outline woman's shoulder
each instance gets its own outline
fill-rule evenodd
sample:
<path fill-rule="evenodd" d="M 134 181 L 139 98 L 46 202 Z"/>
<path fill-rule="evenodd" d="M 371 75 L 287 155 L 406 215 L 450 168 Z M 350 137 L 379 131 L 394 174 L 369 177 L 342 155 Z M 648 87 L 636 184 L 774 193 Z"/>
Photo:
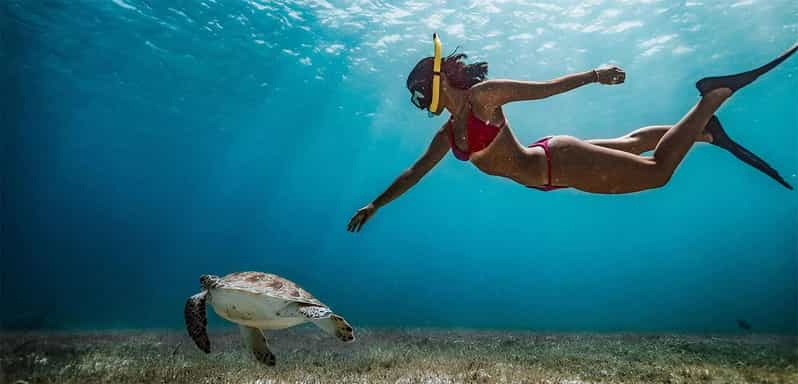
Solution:
<path fill-rule="evenodd" d="M 468 91 L 469 100 L 473 106 L 477 106 L 487 113 L 500 106 L 495 104 L 496 98 L 496 88 L 497 82 L 493 80 L 485 80 L 470 87 Z"/>
<path fill-rule="evenodd" d="M 470 96 L 476 96 L 487 91 L 491 86 L 491 81 L 489 80 L 484 80 L 469 87 L 468 91 Z"/>
<path fill-rule="evenodd" d="M 490 104 L 493 95 L 495 95 L 496 87 L 498 83 L 494 80 L 485 80 L 470 87 L 468 91 L 470 101 L 474 104 L 478 104 L 486 106 Z"/>

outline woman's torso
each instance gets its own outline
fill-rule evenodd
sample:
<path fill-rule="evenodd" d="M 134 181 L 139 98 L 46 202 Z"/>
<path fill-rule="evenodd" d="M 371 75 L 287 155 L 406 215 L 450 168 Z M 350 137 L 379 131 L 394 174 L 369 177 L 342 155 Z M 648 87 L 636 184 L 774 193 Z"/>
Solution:
<path fill-rule="evenodd" d="M 455 153 L 460 152 L 479 169 L 487 174 L 506 177 L 528 186 L 541 185 L 547 183 L 547 165 L 544 151 L 540 148 L 528 148 L 520 144 L 514 135 L 500 107 L 493 108 L 489 110 L 483 107 L 477 100 L 473 100 L 450 118 L 449 124 L 451 144 Z M 469 139 L 475 139 L 477 151 L 470 151 Z M 494 138 L 486 143 L 492 134 L 496 134 Z M 481 124 L 491 127 L 479 126 Z"/>

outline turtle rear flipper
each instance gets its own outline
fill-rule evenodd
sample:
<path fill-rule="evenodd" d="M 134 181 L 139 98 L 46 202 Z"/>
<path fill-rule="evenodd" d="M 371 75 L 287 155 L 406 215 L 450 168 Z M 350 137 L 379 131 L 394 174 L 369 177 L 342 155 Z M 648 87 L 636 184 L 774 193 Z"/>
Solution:
<path fill-rule="evenodd" d="M 207 290 L 189 297 L 185 305 L 184 312 L 185 322 L 188 333 L 195 343 L 197 347 L 206 353 L 210 353 L 210 344 L 207 332 L 206 301 Z"/>
<path fill-rule="evenodd" d="M 256 328 L 240 325 L 239 326 L 240 331 L 245 348 L 251 351 L 257 361 L 268 366 L 274 366 L 276 363 L 276 359 L 273 353 L 269 349 L 265 338 L 261 330 Z"/>

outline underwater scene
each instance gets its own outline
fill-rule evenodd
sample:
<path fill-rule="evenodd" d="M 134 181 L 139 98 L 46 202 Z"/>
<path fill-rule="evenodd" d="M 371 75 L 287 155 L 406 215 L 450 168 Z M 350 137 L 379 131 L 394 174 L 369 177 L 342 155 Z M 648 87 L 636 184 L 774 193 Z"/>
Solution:
<path fill-rule="evenodd" d="M 0 6 L 1 121 L 0 140 L 0 383 L 481 383 L 798 383 L 798 192 L 798 28 L 798 2 L 787 0 L 591 0 L 587 1 L 485 0 L 439 1 L 395 0 L 4 0 Z"/>

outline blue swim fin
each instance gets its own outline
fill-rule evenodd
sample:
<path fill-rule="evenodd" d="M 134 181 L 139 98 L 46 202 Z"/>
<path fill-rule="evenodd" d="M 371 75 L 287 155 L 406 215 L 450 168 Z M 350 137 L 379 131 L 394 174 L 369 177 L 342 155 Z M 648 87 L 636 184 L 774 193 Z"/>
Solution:
<path fill-rule="evenodd" d="M 722 127 L 718 118 L 714 114 L 705 127 L 705 131 L 711 134 L 713 139 L 712 144 L 725 149 L 731 153 L 736 157 L 746 163 L 766 174 L 788 189 L 793 190 L 793 187 L 773 168 L 761 158 L 737 143 L 730 138 Z"/>
<path fill-rule="evenodd" d="M 724 76 L 712 77 L 703 78 L 696 83 L 696 87 L 702 96 L 711 91 L 720 88 L 729 88 L 734 92 L 756 80 L 760 76 L 773 69 L 788 58 L 798 50 L 798 42 L 789 49 L 770 62 L 758 68 L 737 74 Z"/>

